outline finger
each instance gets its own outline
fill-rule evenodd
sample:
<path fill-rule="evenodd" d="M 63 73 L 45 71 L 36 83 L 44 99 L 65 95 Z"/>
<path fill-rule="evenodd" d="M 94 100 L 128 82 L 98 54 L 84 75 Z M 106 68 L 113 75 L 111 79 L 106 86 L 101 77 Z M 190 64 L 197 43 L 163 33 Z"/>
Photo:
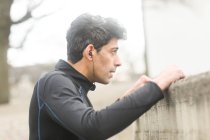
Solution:
<path fill-rule="evenodd" d="M 180 73 L 180 79 L 186 78 L 185 77 L 185 75 L 182 70 Z"/>
<path fill-rule="evenodd" d="M 152 79 L 145 75 L 142 75 L 141 80 L 144 84 L 145 83 L 151 81 Z"/>

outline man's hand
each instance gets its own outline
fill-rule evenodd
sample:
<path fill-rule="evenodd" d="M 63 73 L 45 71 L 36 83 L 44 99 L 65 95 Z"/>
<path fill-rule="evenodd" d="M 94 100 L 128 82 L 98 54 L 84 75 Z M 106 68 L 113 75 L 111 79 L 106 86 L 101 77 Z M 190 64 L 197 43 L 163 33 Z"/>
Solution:
<path fill-rule="evenodd" d="M 121 99 L 126 96 L 132 93 L 136 90 L 143 86 L 148 82 L 152 81 L 153 82 L 154 82 L 159 86 L 161 90 L 164 90 L 168 88 L 171 84 L 172 83 L 178 80 L 185 78 L 185 76 L 183 72 L 179 67 L 174 65 L 175 66 L 170 66 L 161 72 L 160 75 L 153 79 L 152 79 L 145 75 L 141 76 L 133 86 L 128 90 L 123 95 L 120 99 Z"/>
<path fill-rule="evenodd" d="M 144 84 L 150 81 L 152 81 L 152 79 L 145 75 L 142 75 L 132 87 L 125 92 L 125 94 L 123 94 L 123 96 L 119 99 L 121 99 L 126 96 L 132 93 L 136 90 L 143 86 L 144 86 Z"/>
<path fill-rule="evenodd" d="M 171 84 L 172 83 L 178 80 L 185 78 L 185 76 L 182 70 L 178 67 L 174 65 L 175 66 L 171 66 L 167 68 L 163 71 L 160 74 L 160 75 L 153 79 L 153 83 L 154 82 L 159 86 L 161 90 L 164 90 L 168 88 Z"/>

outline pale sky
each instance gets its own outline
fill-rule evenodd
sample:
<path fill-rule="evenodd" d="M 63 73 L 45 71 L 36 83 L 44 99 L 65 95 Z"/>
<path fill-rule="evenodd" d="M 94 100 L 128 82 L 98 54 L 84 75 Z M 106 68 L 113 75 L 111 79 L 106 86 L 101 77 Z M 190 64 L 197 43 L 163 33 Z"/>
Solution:
<path fill-rule="evenodd" d="M 35 23 L 35 27 L 29 35 L 22 49 L 9 49 L 8 54 L 9 59 L 8 62 L 14 66 L 32 65 L 37 63 L 56 62 L 59 58 L 66 60 L 66 41 L 65 39 L 66 31 L 69 27 L 72 20 L 76 18 L 79 15 L 86 12 L 96 15 L 115 18 L 127 29 L 128 39 L 121 44 L 120 53 L 122 61 L 139 61 L 136 66 L 138 70 L 142 71 L 144 68 L 143 59 L 144 41 L 141 0 L 131 0 L 133 1 L 125 0 L 105 0 L 101 1 L 95 0 L 79 0 L 75 1 L 65 0 L 45 0 L 42 6 L 35 11 L 34 11 L 33 15 L 36 16 L 42 15 L 44 13 L 49 13 L 52 11 L 57 11 L 57 12 Z M 12 46 L 17 46 L 20 42 L 24 34 L 34 21 L 32 20 L 25 23 L 11 28 L 10 42 Z M 26 12 L 25 8 L 28 0 L 16 0 L 12 7 L 11 12 L 12 19 L 16 20 L 22 16 Z"/>

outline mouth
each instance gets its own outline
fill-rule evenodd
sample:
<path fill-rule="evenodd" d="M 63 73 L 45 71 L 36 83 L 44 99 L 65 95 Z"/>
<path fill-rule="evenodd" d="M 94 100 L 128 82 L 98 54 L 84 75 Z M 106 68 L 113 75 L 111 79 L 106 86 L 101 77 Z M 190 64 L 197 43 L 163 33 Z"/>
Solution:
<path fill-rule="evenodd" d="M 111 70 L 110 73 L 115 73 L 115 70 Z"/>
<path fill-rule="evenodd" d="M 115 70 L 111 70 L 110 72 L 110 76 L 112 79 L 114 72 L 115 74 Z"/>

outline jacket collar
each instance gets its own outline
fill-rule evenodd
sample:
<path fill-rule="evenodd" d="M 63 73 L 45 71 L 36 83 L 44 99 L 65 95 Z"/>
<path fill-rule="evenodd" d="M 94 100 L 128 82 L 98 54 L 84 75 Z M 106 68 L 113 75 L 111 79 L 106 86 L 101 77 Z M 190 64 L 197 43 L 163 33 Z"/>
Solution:
<path fill-rule="evenodd" d="M 83 75 L 75 69 L 69 64 L 65 61 L 63 60 L 59 60 L 55 67 L 55 70 L 58 70 L 63 71 L 67 75 L 73 78 L 76 82 L 78 84 L 85 90 L 85 94 L 86 93 L 90 90 L 93 90 L 91 91 L 95 90 L 96 87 L 94 86 L 96 85 L 91 82 Z"/>

